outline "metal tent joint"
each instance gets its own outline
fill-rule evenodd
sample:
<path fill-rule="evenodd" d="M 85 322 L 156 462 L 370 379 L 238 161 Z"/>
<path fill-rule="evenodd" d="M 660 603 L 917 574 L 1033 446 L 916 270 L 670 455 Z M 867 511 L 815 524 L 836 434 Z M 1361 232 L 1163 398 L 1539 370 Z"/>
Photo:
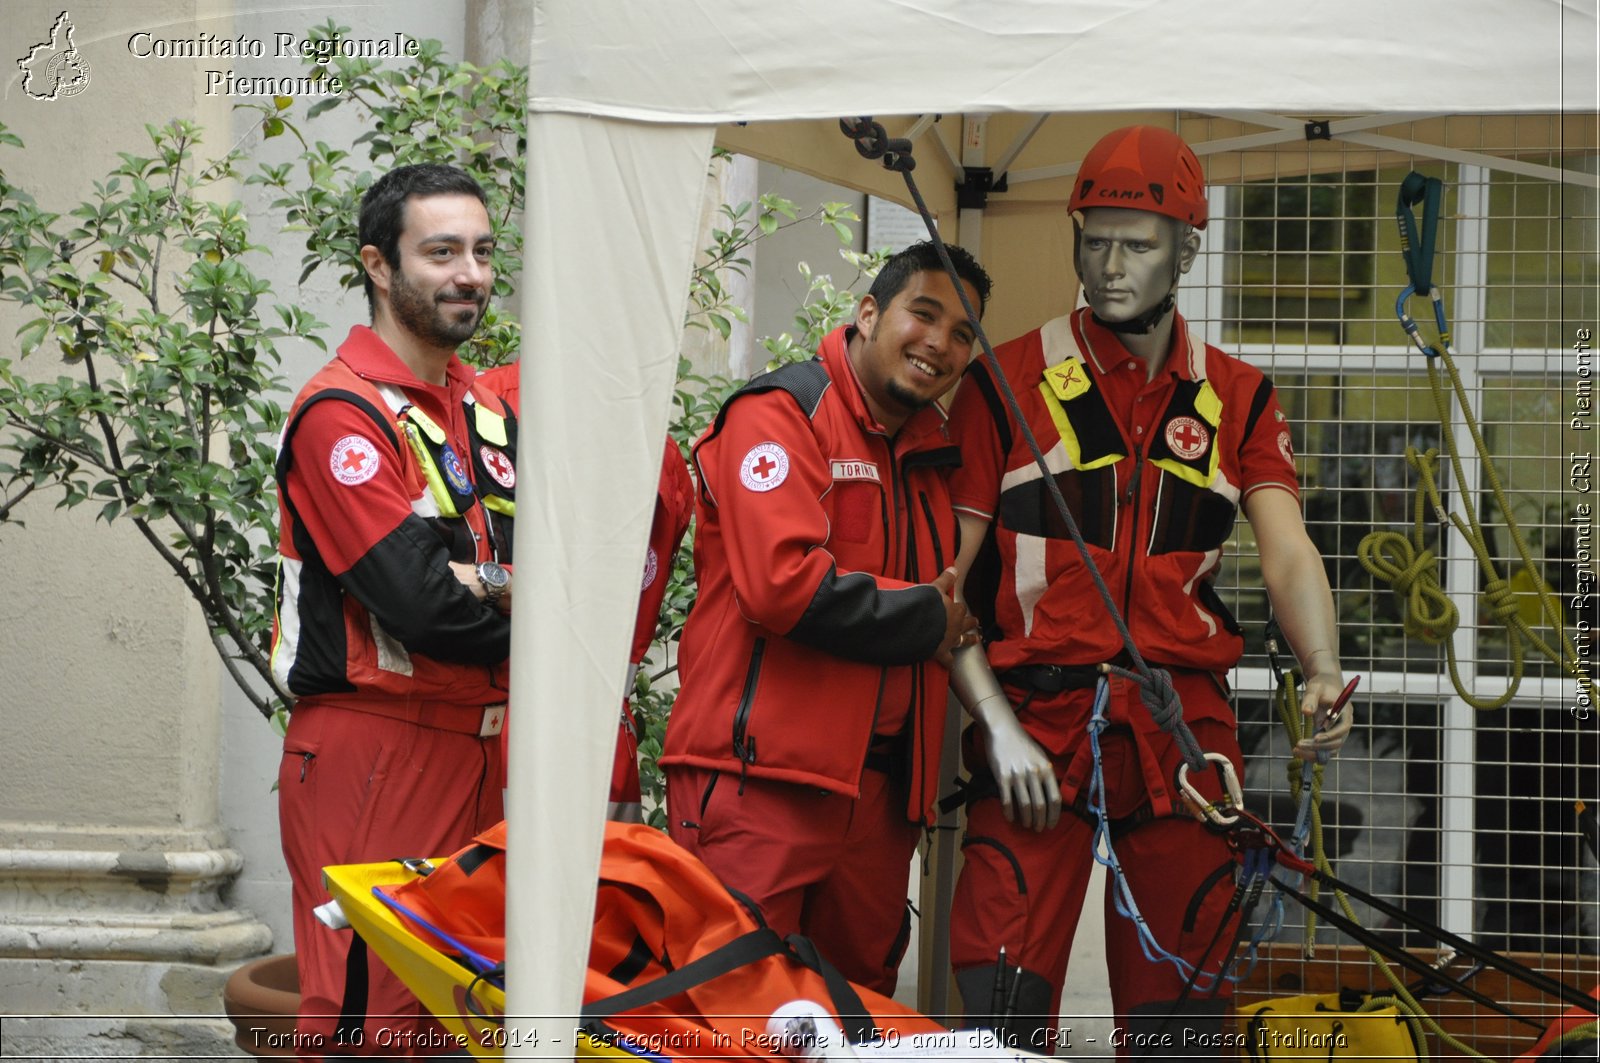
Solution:
<path fill-rule="evenodd" d="M 1006 173 L 1001 173 L 997 180 L 993 168 L 985 166 L 963 166 L 963 179 L 955 186 L 958 208 L 963 210 L 972 209 L 981 210 L 986 207 L 990 193 L 1002 193 L 1008 190 Z"/>

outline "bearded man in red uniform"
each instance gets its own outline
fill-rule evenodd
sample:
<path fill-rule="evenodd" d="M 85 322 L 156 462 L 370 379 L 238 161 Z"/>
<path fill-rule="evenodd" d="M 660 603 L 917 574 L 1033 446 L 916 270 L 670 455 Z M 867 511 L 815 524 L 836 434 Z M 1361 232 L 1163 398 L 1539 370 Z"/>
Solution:
<path fill-rule="evenodd" d="M 331 1054 L 412 1055 L 432 1022 L 406 987 L 350 933 L 321 926 L 313 910 L 329 899 L 320 879 L 323 866 L 452 852 L 501 818 L 504 777 L 498 742 L 506 701 L 516 429 L 514 416 L 454 353 L 477 330 L 492 290 L 494 235 L 480 185 L 460 169 L 432 165 L 400 167 L 378 180 L 363 197 L 358 231 L 373 325 L 354 327 L 332 360 L 301 390 L 290 411 L 278 458 L 281 557 L 272 664 L 279 682 L 296 697 L 278 778 L 282 845 L 290 873 L 301 1000 L 296 1047 L 304 1060 Z"/>
<path fill-rule="evenodd" d="M 695 561 L 700 590 L 680 643 L 680 686 L 663 747 L 670 833 L 731 887 L 755 903 L 778 934 L 804 933 L 849 979 L 891 994 L 909 934 L 906 876 L 921 826 L 931 823 L 948 690 L 946 664 L 954 646 L 977 635 L 966 609 L 953 600 L 956 530 L 946 482 L 959 457 L 945 433 L 945 415 L 935 400 L 957 382 L 971 355 L 975 331 L 933 247 L 924 242 L 890 259 L 858 306 L 856 321 L 825 336 L 816 358 L 758 377 L 728 401 L 692 451 L 699 475 Z M 986 273 L 965 251 L 949 249 L 969 301 L 980 313 L 990 289 Z"/>
<path fill-rule="evenodd" d="M 998 348 L 999 363 L 1144 660 L 1169 672 L 1198 745 L 1243 767 L 1225 676 L 1243 652 L 1239 629 L 1208 580 L 1241 507 L 1253 527 L 1270 602 L 1307 678 L 1302 704 L 1317 726 L 1300 754 L 1332 753 L 1350 729 L 1351 713 L 1325 720 L 1343 686 L 1331 596 L 1323 564 L 1302 523 L 1289 429 L 1271 383 L 1255 368 L 1204 343 L 1174 309 L 1176 287 L 1195 259 L 1208 212 L 1202 172 L 1193 151 L 1170 131 L 1140 125 L 1109 133 L 1086 156 L 1073 194 L 1076 269 L 1088 305 Z M 1086 797 L 1093 766 L 1087 728 L 1101 663 L 1128 664 L 1121 639 L 986 363 L 972 364 L 952 406 L 950 428 L 964 459 L 950 486 L 961 529 L 960 569 L 974 612 L 986 619 L 985 647 L 957 651 L 951 686 L 976 721 L 965 752 L 974 776 L 961 873 L 952 910 L 952 958 L 970 1022 L 991 1024 L 996 998 L 1008 1003 L 1009 1030 L 1021 1046 L 1049 1052 L 1070 948 L 1093 863 Z M 1175 802 L 1173 779 L 1182 758 L 1173 740 L 1156 726 L 1134 683 L 1112 677 L 1103 752 L 1104 794 L 1115 848 L 1133 894 L 1159 946 L 1197 965 L 1217 933 L 1233 889 L 1234 860 L 1226 844 Z M 1115 912 L 1108 890 L 1106 924 L 1110 984 L 1125 1055 L 1131 1045 L 1170 1044 L 1181 1059 L 1217 1054 L 1228 995 L 1187 992 L 1173 964 L 1146 960 L 1133 922 Z"/>

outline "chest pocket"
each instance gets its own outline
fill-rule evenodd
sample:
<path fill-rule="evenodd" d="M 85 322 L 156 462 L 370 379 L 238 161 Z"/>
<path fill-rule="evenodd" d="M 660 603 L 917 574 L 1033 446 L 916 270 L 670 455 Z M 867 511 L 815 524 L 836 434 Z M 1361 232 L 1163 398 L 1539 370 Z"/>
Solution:
<path fill-rule="evenodd" d="M 1117 465 L 1127 457 L 1129 449 L 1103 397 L 1079 357 L 1070 357 L 1047 369 L 1037 388 L 1072 466 L 1053 477 L 1086 542 L 1110 550 L 1115 543 L 1117 512 Z M 1002 492 L 998 514 L 1008 529 L 1023 535 L 1063 540 L 1072 538 L 1043 479 L 1028 479 Z"/>
<path fill-rule="evenodd" d="M 1220 548 L 1231 534 L 1237 515 L 1237 503 L 1218 490 L 1219 442 L 1223 405 L 1208 381 L 1180 381 L 1162 419 L 1162 426 L 1150 443 L 1150 463 L 1160 469 L 1165 481 L 1151 527 L 1149 551 L 1152 555 L 1183 551 L 1205 551 Z"/>
<path fill-rule="evenodd" d="M 1218 430 L 1222 419 L 1223 405 L 1208 381 L 1179 380 L 1164 415 L 1162 428 L 1150 442 L 1149 457 L 1153 465 L 1196 487 L 1209 488 L 1215 482 L 1219 466 Z"/>
<path fill-rule="evenodd" d="M 883 533 L 885 526 L 885 499 L 880 471 L 875 463 L 862 460 L 837 459 L 832 462 L 833 486 L 830 492 L 833 498 L 831 537 L 842 543 L 865 544 L 872 542 L 876 534 Z"/>

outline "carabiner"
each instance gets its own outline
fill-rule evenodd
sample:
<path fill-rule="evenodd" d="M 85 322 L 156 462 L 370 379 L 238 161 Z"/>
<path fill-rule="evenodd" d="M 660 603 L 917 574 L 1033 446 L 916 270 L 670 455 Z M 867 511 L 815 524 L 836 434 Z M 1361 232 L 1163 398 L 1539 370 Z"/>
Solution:
<path fill-rule="evenodd" d="M 1437 288 L 1430 288 L 1427 294 L 1432 301 L 1436 326 L 1439 336 L 1439 345 L 1435 347 L 1425 342 L 1421 336 L 1418 324 L 1406 311 L 1406 303 L 1409 298 L 1419 293 L 1413 284 L 1407 286 L 1396 299 L 1395 312 L 1403 329 L 1421 352 L 1431 358 L 1443 354 L 1452 345 L 1442 295 Z"/>
<path fill-rule="evenodd" d="M 1196 818 L 1225 829 L 1230 828 L 1239 822 L 1243 803 L 1242 789 L 1232 761 L 1224 754 L 1213 752 L 1205 752 L 1202 757 L 1217 766 L 1217 770 L 1223 781 L 1227 803 L 1226 807 L 1219 807 L 1219 803 L 1209 802 L 1189 781 L 1189 767 L 1186 761 L 1180 764 L 1176 774 L 1176 783 L 1182 798 Z"/>

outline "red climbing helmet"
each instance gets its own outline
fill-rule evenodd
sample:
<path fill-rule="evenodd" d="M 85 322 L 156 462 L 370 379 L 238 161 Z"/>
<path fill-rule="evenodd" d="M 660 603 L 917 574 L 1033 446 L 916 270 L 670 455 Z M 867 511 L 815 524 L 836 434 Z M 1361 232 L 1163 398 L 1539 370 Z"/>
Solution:
<path fill-rule="evenodd" d="M 1068 209 L 1072 212 L 1101 205 L 1159 213 L 1203 230 L 1209 218 L 1203 173 L 1194 151 L 1174 132 L 1144 124 L 1120 128 L 1102 137 L 1083 159 Z"/>

